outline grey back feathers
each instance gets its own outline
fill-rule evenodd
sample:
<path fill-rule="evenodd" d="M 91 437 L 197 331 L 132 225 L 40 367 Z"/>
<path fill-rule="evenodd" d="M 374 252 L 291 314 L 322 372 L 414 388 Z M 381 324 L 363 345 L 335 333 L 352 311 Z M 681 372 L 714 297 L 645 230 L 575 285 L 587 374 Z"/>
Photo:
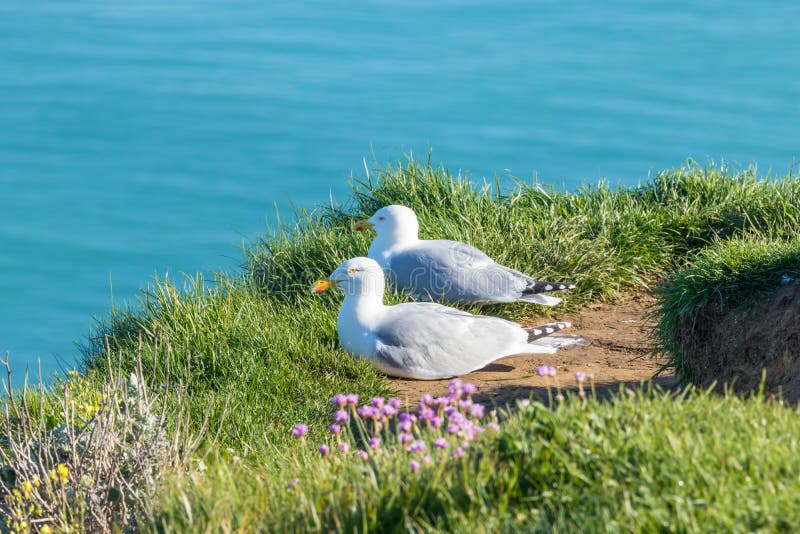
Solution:
<path fill-rule="evenodd" d="M 468 244 L 444 240 L 433 240 L 417 242 L 389 256 L 389 278 L 401 290 L 419 299 L 468 304 L 488 302 L 504 302 L 525 301 L 548 305 L 558 304 L 561 299 L 538 294 L 543 292 L 570 289 L 575 285 L 559 282 L 538 281 L 520 272 L 497 263 L 484 253 Z"/>

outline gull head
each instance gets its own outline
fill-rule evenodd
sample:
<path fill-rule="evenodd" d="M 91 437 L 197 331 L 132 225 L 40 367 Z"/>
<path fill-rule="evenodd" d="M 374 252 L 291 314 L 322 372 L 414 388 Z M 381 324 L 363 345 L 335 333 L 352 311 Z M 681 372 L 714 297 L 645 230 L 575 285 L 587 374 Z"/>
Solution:
<path fill-rule="evenodd" d="M 362 257 L 357 257 L 348 260 L 339 265 L 328 278 L 318 280 L 310 287 L 313 294 L 321 293 L 330 288 L 334 287 L 344 291 L 347 295 L 368 293 L 373 294 L 383 295 L 385 285 L 384 272 L 378 263 L 370 258 Z"/>
<path fill-rule="evenodd" d="M 393 242 L 398 242 L 410 240 L 416 240 L 418 236 L 419 224 L 414 211 L 407 207 L 399 205 L 391 205 L 382 208 L 377 211 L 368 219 L 356 222 L 353 230 L 360 231 L 373 228 L 377 233 L 379 238 L 383 238 L 388 239 Z"/>

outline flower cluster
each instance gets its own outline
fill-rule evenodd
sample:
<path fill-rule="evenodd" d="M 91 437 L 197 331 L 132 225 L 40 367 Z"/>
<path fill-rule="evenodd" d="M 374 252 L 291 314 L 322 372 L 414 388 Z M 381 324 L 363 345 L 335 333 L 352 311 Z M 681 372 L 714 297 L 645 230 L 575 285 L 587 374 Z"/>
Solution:
<path fill-rule="evenodd" d="M 388 459 L 401 457 L 413 474 L 433 463 L 457 459 L 467 455 L 471 444 L 487 431 L 498 432 L 500 428 L 496 410 L 487 411 L 483 405 L 472 399 L 478 388 L 473 384 L 454 379 L 449 384 L 447 395 L 436 397 L 426 393 L 419 399 L 415 410 L 403 410 L 403 402 L 397 398 L 375 397 L 361 404 L 358 394 L 337 394 L 329 400 L 335 411 L 328 429 L 332 438 L 316 447 L 321 457 L 334 461 L 349 457 L 375 463 Z M 584 398 L 584 382 L 593 380 L 593 375 L 578 370 L 573 376 L 579 388 L 578 396 Z M 291 428 L 292 435 L 304 442 L 309 427 L 301 423 Z M 537 367 L 537 376 L 550 378 L 556 376 L 556 369 L 548 364 Z M 523 412 L 531 407 L 530 399 L 519 399 L 515 405 Z M 301 481 L 294 479 L 286 483 L 288 488 L 294 488 Z M 565 400 L 560 390 L 554 399 L 559 403 Z"/>
<path fill-rule="evenodd" d="M 37 477 L 30 480 L 24 480 L 15 488 L 7 493 L 3 499 L 5 505 L 7 517 L 5 522 L 10 532 L 18 533 L 30 531 L 31 523 L 40 519 L 44 513 L 37 497 L 38 489 L 41 485 L 41 480 Z"/>
<path fill-rule="evenodd" d="M 2 502 L 6 527 L 10 533 L 21 533 L 37 531 L 45 534 L 54 532 L 48 523 L 53 519 L 49 516 L 53 511 L 53 502 L 66 497 L 68 491 L 72 493 L 70 467 L 60 462 L 55 467 L 47 471 L 47 477 L 42 477 L 35 475 L 30 479 L 15 481 L 12 485 L 8 479 L 5 495 Z M 7 479 L 14 478 L 13 471 L 6 467 L 3 471 L 3 476 Z M 80 530 L 77 524 L 73 524 L 74 530 Z"/>
<path fill-rule="evenodd" d="M 333 442 L 323 443 L 318 446 L 320 456 L 334 460 L 351 455 L 363 461 L 379 462 L 385 459 L 404 456 L 411 472 L 415 473 L 434 462 L 460 458 L 465 455 L 474 441 L 487 430 L 499 431 L 496 411 L 487 412 L 483 405 L 474 401 L 472 397 L 477 390 L 474 385 L 455 379 L 450 382 L 447 395 L 435 398 L 428 394 L 421 396 L 415 410 L 403 410 L 403 402 L 397 398 L 376 397 L 359 405 L 359 396 L 354 394 L 337 394 L 331 400 L 331 404 L 336 408 L 329 429 Z M 306 425 L 299 424 L 292 429 L 293 436 L 303 439 L 308 429 Z"/>
<path fill-rule="evenodd" d="M 546 365 L 542 365 L 537 368 L 537 375 L 540 376 L 552 377 L 556 375 L 556 370 L 554 367 Z"/>
<path fill-rule="evenodd" d="M 49 478 L 54 482 L 60 482 L 60 484 L 65 485 L 69 480 L 69 469 L 65 464 L 59 463 L 55 469 L 51 469 L 48 474 Z"/>

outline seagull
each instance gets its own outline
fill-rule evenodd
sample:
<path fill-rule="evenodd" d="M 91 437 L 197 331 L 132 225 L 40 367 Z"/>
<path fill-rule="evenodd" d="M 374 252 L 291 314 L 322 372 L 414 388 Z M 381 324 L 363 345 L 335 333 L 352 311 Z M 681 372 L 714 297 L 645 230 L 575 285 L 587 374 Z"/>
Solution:
<path fill-rule="evenodd" d="M 577 344 L 586 340 L 569 336 L 553 339 L 552 334 L 572 325 L 567 322 L 551 322 L 531 329 L 501 318 L 473 314 L 432 302 L 411 302 L 394 305 L 384 305 L 385 276 L 382 268 L 374 259 L 357 257 L 344 262 L 327 278 L 316 281 L 311 288 L 312 293 L 320 293 L 334 286 L 346 293 L 338 314 L 337 329 L 341 346 L 351 355 L 369 360 L 381 371 L 389 376 L 426 380 L 442 379 L 464 374 L 481 368 L 498 358 L 523 353 L 553 354 L 559 347 Z"/>
<path fill-rule="evenodd" d="M 409 208 L 399 205 L 391 205 L 379 209 L 371 218 L 354 223 L 354 231 L 373 229 L 378 233 L 368 250 L 368 256 L 378 262 L 396 286 L 404 292 L 420 300 L 440 300 L 456 304 L 499 303 L 520 301 L 552 306 L 560 303 L 563 299 L 540 294 L 551 291 L 573 289 L 574 284 L 539 281 L 511 268 L 500 265 L 483 252 L 465 243 L 447 240 L 422 240 L 418 238 L 419 224 L 415 213 Z"/>

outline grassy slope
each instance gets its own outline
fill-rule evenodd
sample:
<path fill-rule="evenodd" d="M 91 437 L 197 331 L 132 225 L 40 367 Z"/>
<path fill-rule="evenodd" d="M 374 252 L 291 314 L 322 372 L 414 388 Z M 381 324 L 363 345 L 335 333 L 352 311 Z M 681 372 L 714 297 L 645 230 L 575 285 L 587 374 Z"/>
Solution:
<path fill-rule="evenodd" d="M 641 393 L 632 397 L 624 395 L 605 402 L 572 398 L 552 409 L 536 403 L 505 420 L 499 434 L 487 434 L 462 460 L 437 460 L 413 474 L 405 452 L 390 458 L 374 467 L 351 455 L 334 461 L 319 458 L 311 444 L 283 458 L 282 468 L 269 469 L 220 464 L 196 479 L 178 481 L 165 492 L 164 508 L 153 521 L 164 532 L 346 531 L 402 531 L 423 529 L 446 532 L 595 531 L 719 531 L 790 530 L 800 527 L 800 447 L 796 438 L 800 430 L 799 414 L 781 404 L 712 395 L 696 390 L 677 399 L 665 394 Z M 290 490 L 285 485 L 297 475 L 299 483 Z"/>
<path fill-rule="evenodd" d="M 693 318 L 707 304 L 714 304 L 723 309 L 729 309 L 754 303 L 764 294 L 778 288 L 783 275 L 788 275 L 792 279 L 800 278 L 800 234 L 783 240 L 757 234 L 741 238 L 717 241 L 713 245 L 703 249 L 689 265 L 670 274 L 663 282 L 659 291 L 658 326 L 657 331 L 659 342 L 664 352 L 671 354 L 670 366 L 675 368 L 684 379 L 691 380 L 691 374 L 679 341 L 679 326 L 684 315 Z"/>
<path fill-rule="evenodd" d="M 243 277 L 223 277 L 211 284 L 192 279 L 180 291 L 164 281 L 154 284 L 139 308 L 114 314 L 98 327 L 98 336 L 85 350 L 89 367 L 102 360 L 103 335 L 111 336 L 115 348 L 131 366 L 141 331 L 148 347 L 156 336 L 170 341 L 174 355 L 189 360 L 191 367 L 172 370 L 192 386 L 197 421 L 210 409 L 216 422 L 228 398 L 234 415 L 225 420 L 221 440 L 238 452 L 261 454 L 286 444 L 288 427 L 298 421 L 317 422 L 332 393 L 345 389 L 367 395 L 387 390 L 387 382 L 366 364 L 352 360 L 337 346 L 335 324 L 339 294 L 314 299 L 307 291 L 310 280 L 329 273 L 342 259 L 366 253 L 370 236 L 350 231 L 352 222 L 389 203 L 404 203 L 418 212 L 424 237 L 444 237 L 471 242 L 505 264 L 544 278 L 575 281 L 579 287 L 568 295 L 560 309 L 575 308 L 588 301 L 613 299 L 624 287 L 639 286 L 684 262 L 715 236 L 731 237 L 758 230 L 776 236 L 796 233 L 800 227 L 800 183 L 792 179 L 760 181 L 752 171 L 736 174 L 693 166 L 660 174 L 642 188 L 613 190 L 602 184 L 571 194 L 522 185 L 507 194 L 488 187 L 480 190 L 465 178 L 452 177 L 447 171 L 411 161 L 382 170 L 375 179 L 355 184 L 352 200 L 347 205 L 323 208 L 301 217 L 296 227 L 269 234 L 248 250 Z M 546 308 L 519 305 L 488 310 L 512 317 L 550 311 Z M 312 424 L 312 432 L 323 433 L 321 426 Z"/>
<path fill-rule="evenodd" d="M 626 399 L 585 409 L 578 402 L 558 411 L 537 410 L 534 418 L 511 419 L 505 437 L 487 442 L 461 470 L 444 472 L 441 480 L 413 479 L 400 467 L 375 479 L 386 483 L 377 488 L 361 474 L 327 473 L 308 453 L 294 450 L 288 430 L 296 422 L 309 422 L 311 442 L 324 437 L 331 394 L 351 390 L 367 396 L 388 391 L 387 381 L 367 365 L 349 358 L 338 346 L 334 327 L 339 295 L 311 298 L 307 283 L 330 272 L 342 259 L 366 252 L 370 236 L 350 232 L 351 222 L 388 203 L 404 203 L 419 212 L 424 236 L 458 239 L 475 244 L 502 262 L 542 277 L 575 281 L 579 286 L 559 309 L 574 309 L 591 300 L 612 300 L 623 288 L 640 286 L 692 262 L 709 243 L 760 234 L 781 240 L 800 230 L 800 184 L 792 178 L 759 181 L 753 172 L 733 173 L 694 166 L 660 174 L 638 189 L 611 189 L 602 184 L 572 194 L 524 186 L 502 195 L 492 188 L 476 189 L 469 181 L 411 160 L 381 172 L 374 180 L 355 184 L 352 202 L 303 215 L 296 227 L 269 234 L 248 250 L 242 275 L 207 282 L 193 278 L 180 288 L 157 281 L 136 309 L 114 313 L 98 327 L 98 336 L 86 346 L 86 366 L 101 378 L 103 335 L 128 366 L 133 365 L 140 331 L 144 336 L 145 365 L 161 382 L 163 370 L 153 371 L 167 349 L 184 365 L 172 366 L 171 375 L 191 384 L 194 421 L 211 411 L 213 425 L 230 399 L 230 415 L 222 422 L 221 447 L 207 474 L 164 490 L 164 519 L 178 530 L 190 520 L 185 507 L 192 509 L 193 529 L 215 531 L 228 524 L 303 527 L 316 521 L 311 508 L 322 507 L 319 524 L 401 525 L 417 516 L 440 528 L 499 527 L 558 525 L 570 531 L 612 520 L 621 528 L 657 528 L 665 522 L 683 527 L 729 526 L 732 518 L 751 527 L 785 521 L 795 524 L 796 445 L 770 429 L 795 426 L 798 414 L 752 401 L 701 396 L 678 402 L 657 398 Z M 296 498 L 285 492 L 284 482 L 296 475 L 314 480 Z M 510 316 L 549 313 L 547 308 L 514 306 L 488 310 Z M 230 454 L 244 455 L 244 462 L 231 464 Z M 767 479 L 776 495 L 764 493 Z M 442 506 L 431 495 L 447 499 Z"/>

